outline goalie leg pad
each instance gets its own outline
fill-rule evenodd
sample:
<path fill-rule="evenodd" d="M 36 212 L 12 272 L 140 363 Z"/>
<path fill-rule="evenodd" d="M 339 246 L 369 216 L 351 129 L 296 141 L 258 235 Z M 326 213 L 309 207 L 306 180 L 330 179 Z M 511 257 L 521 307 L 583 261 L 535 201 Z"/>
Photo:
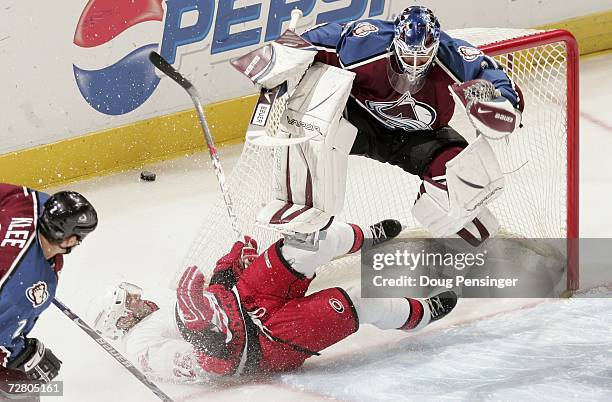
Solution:
<path fill-rule="evenodd" d="M 501 193 L 504 187 L 504 177 L 497 159 L 488 141 L 484 137 L 480 137 L 446 164 L 446 178 L 449 194 L 449 215 L 468 221 L 477 215 L 480 208 L 497 198 Z"/>
<path fill-rule="evenodd" d="M 348 156 L 358 130 L 341 116 L 343 110 L 350 92 L 354 74 L 334 67 L 316 63 L 308 72 L 288 102 L 288 107 L 282 118 L 280 130 L 286 138 L 305 137 L 316 131 L 315 136 L 302 143 L 278 150 L 278 155 L 274 173 L 276 186 L 275 193 L 276 198 L 262 209 L 256 217 L 259 222 L 270 225 L 284 232 L 309 233 L 323 228 L 329 222 L 330 218 L 340 212 L 344 202 Z"/>
<path fill-rule="evenodd" d="M 435 180 L 430 177 L 425 176 L 417 199 L 412 210 L 413 216 L 436 237 L 454 237 L 458 235 L 463 238 L 471 244 L 475 245 L 496 234 L 499 229 L 498 221 L 485 205 L 500 195 L 504 185 L 504 179 L 498 162 L 489 144 L 484 138 L 480 137 L 446 164 L 446 176 Z"/>
<path fill-rule="evenodd" d="M 481 207 L 476 217 L 468 221 L 458 220 L 449 216 L 446 207 L 448 204 L 448 196 L 442 193 L 446 191 L 439 188 L 435 190 L 425 181 L 422 187 L 427 188 L 428 193 L 424 193 L 420 194 L 418 199 L 413 207 L 412 212 L 414 217 L 437 238 L 462 238 L 472 246 L 476 247 L 487 239 L 496 236 L 499 231 L 499 223 L 497 219 L 487 207 Z"/>
<path fill-rule="evenodd" d="M 280 130 L 289 137 L 306 137 L 314 133 L 318 134 L 322 137 L 333 137 L 341 117 L 350 93 L 355 75 L 354 73 L 321 63 L 315 63 L 306 73 L 287 102 L 287 107 L 281 119 Z"/>

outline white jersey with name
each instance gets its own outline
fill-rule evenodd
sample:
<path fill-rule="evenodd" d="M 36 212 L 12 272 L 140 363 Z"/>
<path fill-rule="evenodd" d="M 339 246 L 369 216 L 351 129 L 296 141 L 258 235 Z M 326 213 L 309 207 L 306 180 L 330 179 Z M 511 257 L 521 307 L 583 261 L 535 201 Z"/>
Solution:
<path fill-rule="evenodd" d="M 127 356 L 135 365 L 149 377 L 169 382 L 184 383 L 194 382 L 198 379 L 196 375 L 195 356 L 193 352 L 193 346 L 184 340 L 177 328 L 175 320 L 175 308 L 176 298 L 174 292 L 167 290 L 143 294 L 143 299 L 152 301 L 160 308 L 144 319 L 135 326 L 124 336 L 123 341 Z"/>

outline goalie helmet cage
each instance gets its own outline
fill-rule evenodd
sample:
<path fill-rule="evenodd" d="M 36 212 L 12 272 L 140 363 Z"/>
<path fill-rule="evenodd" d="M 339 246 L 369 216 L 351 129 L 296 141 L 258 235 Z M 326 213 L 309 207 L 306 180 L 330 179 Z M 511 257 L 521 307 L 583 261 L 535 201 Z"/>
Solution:
<path fill-rule="evenodd" d="M 567 290 L 575 290 L 579 287 L 578 276 L 578 50 L 574 37 L 565 30 L 540 31 L 534 30 L 487 28 L 448 30 L 451 36 L 466 40 L 496 60 L 521 89 L 524 99 L 523 127 L 505 140 L 491 142 L 506 176 L 505 192 L 490 205 L 506 233 L 527 238 L 567 238 Z M 357 156 L 350 156 L 349 161 L 345 206 L 338 219 L 359 224 L 370 224 L 385 218 L 399 219 L 405 227 L 416 229 L 420 227 L 410 213 L 421 180 L 396 167 Z M 234 201 L 240 233 L 251 235 L 257 240 L 261 251 L 279 238 L 278 234 L 255 223 L 255 216 L 260 207 L 274 198 L 273 164 L 276 157 L 275 150 L 246 143 L 229 179 L 229 190 Z M 171 285 L 175 285 L 182 270 L 187 266 L 196 265 L 209 277 L 217 259 L 227 253 L 235 239 L 221 196 L 206 216 L 192 245 Z M 450 125 L 469 140 L 474 138 L 475 133 L 463 111 L 457 108 Z M 266 130 L 273 136 L 282 113 L 282 98 L 273 109 Z M 330 272 L 327 265 L 317 276 Z"/>

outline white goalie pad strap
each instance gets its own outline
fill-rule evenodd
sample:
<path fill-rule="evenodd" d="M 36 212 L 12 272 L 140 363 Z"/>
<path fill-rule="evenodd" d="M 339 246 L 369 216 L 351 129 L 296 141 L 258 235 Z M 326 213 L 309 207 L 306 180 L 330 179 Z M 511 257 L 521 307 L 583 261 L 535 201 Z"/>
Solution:
<path fill-rule="evenodd" d="M 454 158 L 446 163 L 446 178 L 449 195 L 449 215 L 466 222 L 476 216 L 480 208 L 497 198 L 504 189 L 504 177 L 496 156 L 487 140 L 481 136 L 467 147 Z"/>
<path fill-rule="evenodd" d="M 292 138 L 277 136 L 269 136 L 264 128 L 259 129 L 252 129 L 247 132 L 246 141 L 254 145 L 261 147 L 268 147 L 272 148 L 281 147 L 286 147 L 303 143 L 318 135 L 319 134 L 313 133 L 305 137 L 300 137 Z"/>

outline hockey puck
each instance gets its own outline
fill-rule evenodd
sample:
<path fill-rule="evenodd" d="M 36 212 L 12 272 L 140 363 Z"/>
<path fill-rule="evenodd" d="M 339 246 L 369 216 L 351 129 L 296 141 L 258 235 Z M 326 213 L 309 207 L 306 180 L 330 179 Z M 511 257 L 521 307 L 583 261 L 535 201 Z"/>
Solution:
<path fill-rule="evenodd" d="M 152 172 L 148 171 L 142 171 L 140 175 L 140 178 L 144 181 L 155 181 L 156 179 L 156 174 Z"/>

